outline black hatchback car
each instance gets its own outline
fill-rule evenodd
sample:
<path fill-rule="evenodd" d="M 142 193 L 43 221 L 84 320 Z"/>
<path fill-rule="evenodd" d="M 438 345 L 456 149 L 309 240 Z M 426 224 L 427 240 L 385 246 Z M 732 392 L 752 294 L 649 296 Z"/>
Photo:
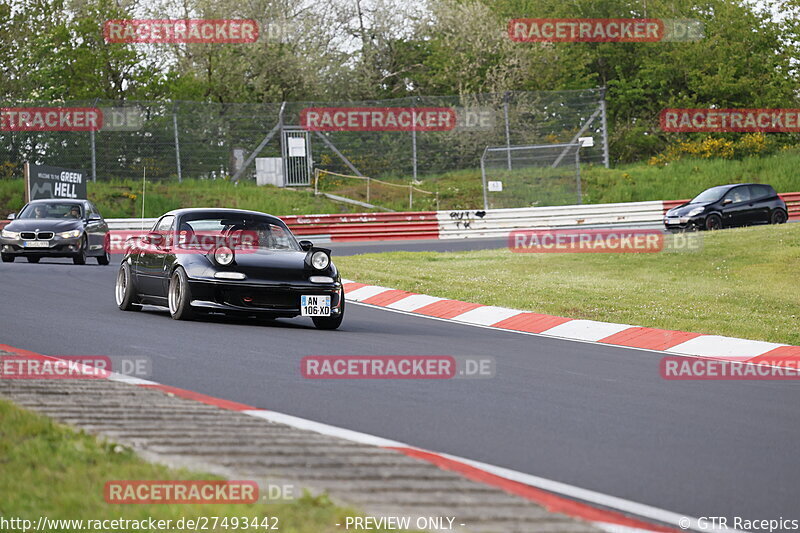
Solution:
<path fill-rule="evenodd" d="M 110 259 L 107 244 L 108 226 L 96 207 L 89 200 L 41 199 L 28 202 L 17 215 L 8 215 L 12 221 L 3 228 L 0 234 L 0 255 L 3 262 L 12 262 L 18 257 L 25 257 L 30 263 L 37 263 L 43 257 L 73 258 L 74 264 L 84 265 L 88 257 L 95 257 L 99 264 L 108 266 Z"/>
<path fill-rule="evenodd" d="M 718 186 L 706 190 L 687 203 L 669 210 L 665 215 L 663 221 L 667 230 L 693 230 L 700 229 L 713 230 L 727 227 L 744 226 L 756 224 L 781 224 L 788 220 L 787 206 L 770 185 L 749 183 Z"/>
<path fill-rule="evenodd" d="M 173 210 L 163 215 L 146 235 L 130 237 L 118 274 L 115 289 L 116 303 L 120 309 L 129 311 L 138 310 L 145 304 L 168 307 L 172 318 L 179 320 L 189 319 L 199 313 L 219 313 L 270 318 L 304 316 L 310 317 L 318 329 L 337 329 L 341 324 L 345 309 L 344 293 L 340 276 L 330 257 L 330 250 L 316 247 L 309 241 L 297 241 L 285 223 L 276 217 L 259 212 L 231 209 L 194 209 Z"/>

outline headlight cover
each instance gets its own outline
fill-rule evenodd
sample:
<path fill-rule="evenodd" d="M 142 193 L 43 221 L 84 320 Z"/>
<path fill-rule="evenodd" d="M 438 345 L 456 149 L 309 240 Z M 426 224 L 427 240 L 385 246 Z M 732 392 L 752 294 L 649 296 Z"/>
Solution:
<path fill-rule="evenodd" d="M 57 235 L 62 238 L 76 238 L 80 236 L 81 235 L 81 231 L 76 229 L 77 230 L 74 230 L 63 232 L 58 233 Z"/>
<path fill-rule="evenodd" d="M 234 259 L 234 253 L 232 249 L 224 246 L 217 248 L 214 252 L 214 259 L 219 265 L 226 266 L 230 265 Z"/>
<path fill-rule="evenodd" d="M 3 229 L 0 233 L 0 234 L 3 238 L 12 239 L 18 239 L 20 234 L 18 232 L 14 232 L 7 230 Z"/>
<path fill-rule="evenodd" d="M 318 270 L 325 270 L 330 264 L 330 259 L 327 253 L 321 251 L 317 251 L 313 253 L 311 259 L 311 263 L 314 268 Z"/>
<path fill-rule="evenodd" d="M 700 214 L 703 213 L 704 209 L 703 207 L 697 207 L 688 212 L 686 216 L 692 217 Z"/>

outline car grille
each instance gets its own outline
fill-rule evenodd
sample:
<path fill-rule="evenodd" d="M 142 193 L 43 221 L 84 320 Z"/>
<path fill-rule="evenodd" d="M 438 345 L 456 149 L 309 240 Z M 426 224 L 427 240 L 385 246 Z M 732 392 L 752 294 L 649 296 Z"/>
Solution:
<path fill-rule="evenodd" d="M 28 240 L 51 240 L 54 236 L 54 232 L 42 231 L 44 232 L 38 232 L 38 234 L 34 232 L 21 232 L 20 235 L 21 239 Z"/>
<path fill-rule="evenodd" d="M 296 294 L 291 292 L 261 289 L 237 289 L 222 290 L 223 299 L 224 303 L 240 307 L 252 307 L 282 309 L 290 309 L 299 308 L 299 298 Z"/>

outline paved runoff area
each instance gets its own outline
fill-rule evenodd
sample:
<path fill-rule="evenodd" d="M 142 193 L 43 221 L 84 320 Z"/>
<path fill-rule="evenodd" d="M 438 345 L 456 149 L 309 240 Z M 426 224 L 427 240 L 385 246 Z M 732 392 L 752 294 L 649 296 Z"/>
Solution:
<path fill-rule="evenodd" d="M 280 488 L 292 487 L 291 494 L 300 495 L 305 488 L 315 495 L 326 491 L 334 502 L 355 507 L 373 517 L 451 517 L 454 531 L 496 533 L 564 532 L 575 533 L 598 531 L 591 523 L 548 511 L 536 503 L 386 447 L 361 443 L 269 420 L 247 406 L 196 395 L 194 399 L 185 397 L 187 392 L 117 375 L 117 379 L 0 379 L 0 394 L 20 405 L 87 432 L 130 447 L 147 460 L 210 473 L 233 479 L 252 480 L 261 484 L 261 494 L 279 493 L 285 497 Z M 17 356 L 1 350 L 0 356 Z"/>

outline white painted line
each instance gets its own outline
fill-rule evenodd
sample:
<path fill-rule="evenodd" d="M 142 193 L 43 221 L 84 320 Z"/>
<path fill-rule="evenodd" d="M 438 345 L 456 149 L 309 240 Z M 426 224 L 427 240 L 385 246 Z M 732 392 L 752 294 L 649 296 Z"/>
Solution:
<path fill-rule="evenodd" d="M 242 413 L 269 421 L 286 425 L 299 429 L 311 431 L 325 435 L 344 439 L 352 442 L 381 447 L 410 447 L 407 445 L 399 442 L 330 425 L 272 411 L 262 410 L 244 410 Z"/>
<path fill-rule="evenodd" d="M 672 353 L 694 355 L 700 357 L 706 357 L 737 361 L 750 359 L 779 347 L 787 345 L 782 344 L 712 335 L 704 335 L 689 340 L 671 348 L 667 352 Z"/>
<path fill-rule="evenodd" d="M 488 326 L 499 322 L 522 313 L 522 311 L 500 307 L 492 306 L 482 306 L 463 313 L 452 318 L 454 321 L 472 324 L 484 325 Z"/>
<path fill-rule="evenodd" d="M 368 285 L 357 289 L 350 292 L 346 292 L 346 300 L 359 301 L 364 300 L 376 295 L 387 291 L 392 289 L 383 287 Z"/>
<path fill-rule="evenodd" d="M 401 311 L 408 311 L 410 312 L 433 303 L 444 300 L 444 298 L 433 297 L 427 295 L 415 294 L 397 301 L 385 307 L 388 308 Z"/>
<path fill-rule="evenodd" d="M 553 336 L 570 339 L 575 339 L 589 341 L 597 341 L 619 332 L 634 327 L 629 325 L 603 322 L 588 320 L 571 320 L 542 332 L 542 334 L 549 336 Z"/>
<path fill-rule="evenodd" d="M 717 531 L 711 528 L 711 524 L 706 524 L 701 528 L 696 518 L 665 510 L 648 505 L 635 502 L 540 477 L 448 454 L 437 454 L 443 457 L 466 464 L 506 479 L 566 496 L 572 499 L 580 500 L 663 523 L 678 526 L 682 529 L 693 529 L 699 531 Z M 691 522 L 688 528 L 680 526 L 687 519 Z M 740 533 L 732 529 L 725 530 Z"/>
<path fill-rule="evenodd" d="M 245 410 L 243 414 L 263 419 L 271 422 L 284 424 L 299 429 L 306 430 L 362 444 L 383 447 L 416 449 L 453 460 L 493 474 L 503 478 L 552 492 L 573 499 L 581 500 L 611 509 L 625 512 L 646 519 L 678 526 L 680 519 L 690 519 L 692 528 L 701 531 L 711 531 L 707 528 L 700 529 L 697 519 L 635 502 L 536 476 L 447 454 L 440 454 L 395 441 L 302 418 L 266 410 Z M 622 532 L 649 531 L 629 528 L 606 522 L 593 522 L 609 533 Z"/>
<path fill-rule="evenodd" d="M 125 383 L 133 385 L 158 385 L 158 383 L 151 381 L 142 379 L 113 372 L 107 376 L 107 380 L 118 382 Z"/>

